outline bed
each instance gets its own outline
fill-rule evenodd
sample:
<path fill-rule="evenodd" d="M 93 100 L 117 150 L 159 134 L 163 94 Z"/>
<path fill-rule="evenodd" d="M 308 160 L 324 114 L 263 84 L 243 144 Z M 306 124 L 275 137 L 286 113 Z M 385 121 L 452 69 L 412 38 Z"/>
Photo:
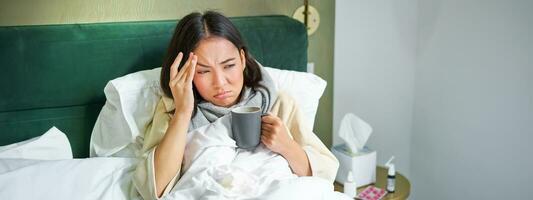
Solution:
<path fill-rule="evenodd" d="M 129 73 L 160 66 L 173 30 L 176 24 L 176 20 L 158 21 L 51 25 L 0 27 L 0 65 L 2 69 L 0 75 L 0 146 L 17 142 L 37 136 L 54 126 L 66 133 L 71 144 L 74 157 L 84 158 L 89 156 L 89 142 L 92 129 L 99 112 L 105 102 L 103 90 L 108 81 Z M 303 24 L 284 16 L 257 16 L 255 17 L 236 17 L 231 19 L 241 32 L 256 59 L 265 65 L 305 72 L 307 59 L 307 35 Z"/>
<path fill-rule="evenodd" d="M 129 179 L 116 174 L 124 174 L 132 170 L 132 158 L 101 158 L 89 159 L 89 145 L 93 128 L 106 99 L 104 88 L 110 80 L 135 72 L 152 69 L 160 66 L 173 30 L 176 24 L 176 20 L 160 21 L 124 22 L 81 24 L 45 25 L 0 27 L 0 65 L 2 69 L 0 75 L 0 150 L 44 134 L 58 138 L 57 131 L 64 133 L 74 160 L 42 161 L 27 159 L 4 159 L 0 157 L 0 199 L 57 197 L 51 193 L 59 193 L 61 197 L 95 199 L 127 199 L 128 193 L 135 193 L 128 185 Z M 231 18 L 240 31 L 248 45 L 252 54 L 262 65 L 302 72 L 306 70 L 308 41 L 305 27 L 301 23 L 286 16 L 252 16 Z M 60 171 L 62 175 L 32 171 L 30 166 L 39 165 L 39 170 Z M 43 183 L 37 180 L 51 180 L 54 187 L 42 189 Z M 47 155 L 38 154 L 36 159 L 44 159 Z M 42 193 L 26 192 L 28 188 Z M 95 179 L 94 174 L 104 178 Z M 12 160 L 18 160 L 14 165 Z M 70 185 L 63 183 L 76 183 Z"/>

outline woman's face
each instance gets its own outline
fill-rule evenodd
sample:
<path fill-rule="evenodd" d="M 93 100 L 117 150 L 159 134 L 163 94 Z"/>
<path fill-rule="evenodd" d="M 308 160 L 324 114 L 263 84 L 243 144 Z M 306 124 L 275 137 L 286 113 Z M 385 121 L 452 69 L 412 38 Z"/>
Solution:
<path fill-rule="evenodd" d="M 243 75 L 243 71 L 245 68 L 245 58 L 244 51 L 238 49 L 229 41 L 223 38 L 217 37 L 209 37 L 200 41 L 197 47 L 193 52 L 198 58 L 195 75 L 194 74 L 193 82 L 200 95 L 206 100 L 218 106 L 229 107 L 236 104 L 242 89 L 244 80 Z"/>

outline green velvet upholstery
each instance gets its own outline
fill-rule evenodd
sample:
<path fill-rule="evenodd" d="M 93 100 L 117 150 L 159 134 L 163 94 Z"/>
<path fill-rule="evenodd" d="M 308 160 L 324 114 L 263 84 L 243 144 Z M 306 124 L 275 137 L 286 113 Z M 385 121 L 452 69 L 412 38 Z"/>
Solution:
<path fill-rule="evenodd" d="M 126 74 L 160 66 L 170 38 L 177 20 L 163 21 L 125 22 L 83 24 L 24 26 L 0 27 L 0 145 L 6 145 L 41 135 L 54 125 L 67 134 L 75 157 L 79 158 L 88 157 L 90 137 L 94 123 L 105 101 L 103 89 L 108 81 Z M 307 59 L 307 36 L 305 28 L 302 24 L 286 16 L 257 16 L 253 17 L 236 17 L 231 19 L 236 25 L 245 39 L 253 56 L 264 65 L 286 69 L 305 71 Z"/>

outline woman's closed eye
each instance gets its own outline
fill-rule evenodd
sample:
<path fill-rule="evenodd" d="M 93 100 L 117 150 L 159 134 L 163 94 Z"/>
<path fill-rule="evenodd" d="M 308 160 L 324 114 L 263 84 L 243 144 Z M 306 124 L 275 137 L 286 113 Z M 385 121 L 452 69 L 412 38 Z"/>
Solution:
<path fill-rule="evenodd" d="M 196 72 L 199 74 L 205 74 L 209 72 L 209 70 L 200 70 Z"/>
<path fill-rule="evenodd" d="M 227 65 L 223 68 L 227 69 L 231 68 L 235 66 L 235 64 L 230 64 L 228 65 Z"/>

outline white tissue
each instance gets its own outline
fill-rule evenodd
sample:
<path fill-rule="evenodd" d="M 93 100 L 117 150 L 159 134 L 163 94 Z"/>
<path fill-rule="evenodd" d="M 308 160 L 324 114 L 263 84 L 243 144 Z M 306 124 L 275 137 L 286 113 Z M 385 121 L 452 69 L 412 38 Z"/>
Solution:
<path fill-rule="evenodd" d="M 238 167 L 233 165 L 221 165 L 211 168 L 208 173 L 217 184 L 209 184 L 205 185 L 207 189 L 217 193 L 221 194 L 229 199 L 241 199 L 236 197 L 254 198 L 259 195 L 259 179 L 256 175 Z"/>
<path fill-rule="evenodd" d="M 357 116 L 351 113 L 348 113 L 342 118 L 338 136 L 342 143 L 344 143 L 352 153 L 356 153 L 362 151 L 369 137 L 372 133 L 372 127 L 367 123 Z"/>

